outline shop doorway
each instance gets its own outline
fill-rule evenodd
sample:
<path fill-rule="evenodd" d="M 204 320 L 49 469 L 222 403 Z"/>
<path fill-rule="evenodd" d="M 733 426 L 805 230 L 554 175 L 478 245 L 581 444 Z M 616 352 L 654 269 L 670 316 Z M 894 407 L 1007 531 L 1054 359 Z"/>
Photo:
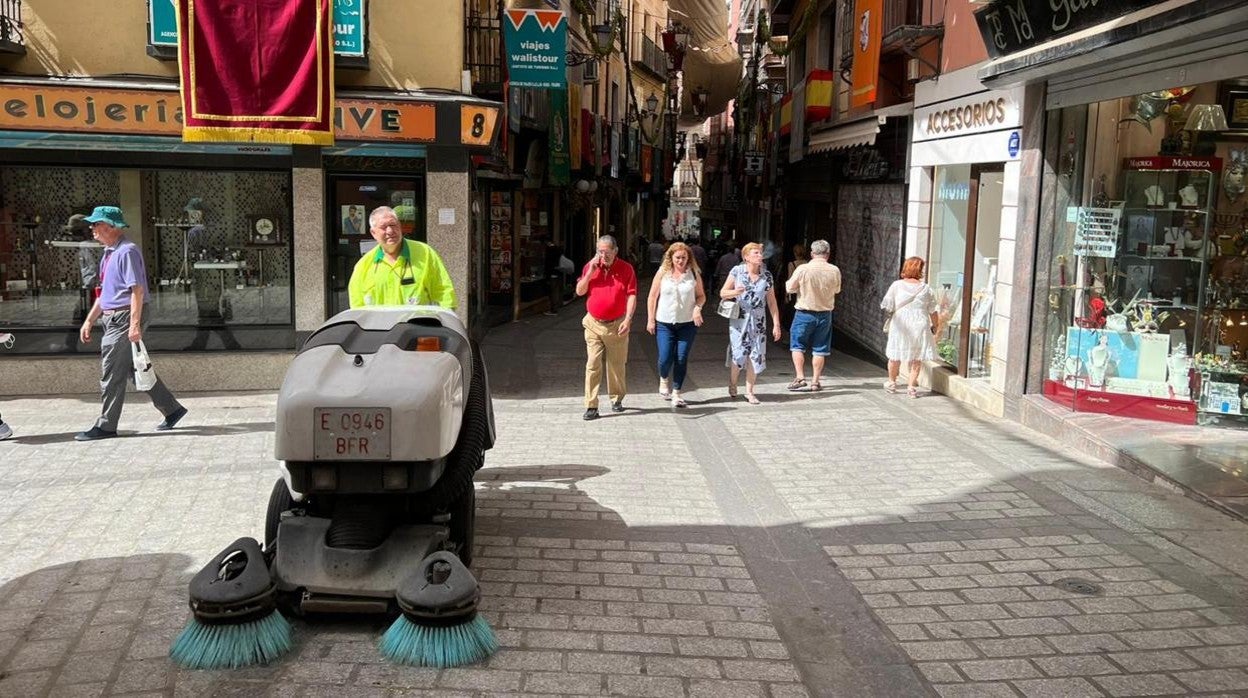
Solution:
<path fill-rule="evenodd" d="M 329 198 L 327 235 L 328 285 L 330 316 L 349 308 L 347 287 L 354 266 L 363 254 L 373 249 L 376 244 L 369 231 L 368 216 L 378 206 L 389 206 L 395 209 L 406 238 L 422 242 L 426 240 L 425 217 L 425 189 L 423 176 L 331 175 L 329 179 Z"/>
<path fill-rule="evenodd" d="M 993 340 L 993 314 L 1000 243 L 1002 204 L 1004 192 L 1004 167 L 1002 163 L 937 167 L 934 182 L 931 237 L 929 243 L 929 282 L 937 293 L 940 319 L 937 347 L 939 358 L 955 369 L 959 375 L 971 378 L 988 377 L 991 365 Z"/>

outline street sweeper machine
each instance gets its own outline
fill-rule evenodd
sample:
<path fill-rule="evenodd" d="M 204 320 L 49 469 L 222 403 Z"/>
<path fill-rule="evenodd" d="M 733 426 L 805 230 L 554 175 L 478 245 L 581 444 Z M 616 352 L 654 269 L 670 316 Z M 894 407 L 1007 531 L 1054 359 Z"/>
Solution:
<path fill-rule="evenodd" d="M 232 668 L 272 661 L 293 647 L 293 630 L 284 615 L 345 614 L 390 614 L 398 617 L 380 640 L 379 651 L 392 662 L 422 666 L 456 666 L 481 660 L 498 649 L 494 632 L 476 612 L 480 591 L 471 571 L 475 500 L 473 479 L 495 437 L 491 398 L 483 359 L 456 314 L 434 306 L 351 309 L 332 317 L 310 337 L 289 366 L 276 405 L 276 455 L 282 470 L 269 499 L 262 542 L 244 537 L 229 545 L 193 578 L 189 591 L 192 620 L 170 650 L 173 661 L 188 668 Z"/>

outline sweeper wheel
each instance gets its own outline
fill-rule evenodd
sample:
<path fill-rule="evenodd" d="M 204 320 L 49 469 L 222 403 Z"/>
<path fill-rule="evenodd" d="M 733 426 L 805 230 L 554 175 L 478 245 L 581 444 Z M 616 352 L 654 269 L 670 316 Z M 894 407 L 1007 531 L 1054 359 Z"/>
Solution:
<path fill-rule="evenodd" d="M 274 552 L 281 514 L 293 507 L 293 500 L 284 479 L 278 478 L 270 495 L 265 520 L 264 552 L 269 553 Z"/>

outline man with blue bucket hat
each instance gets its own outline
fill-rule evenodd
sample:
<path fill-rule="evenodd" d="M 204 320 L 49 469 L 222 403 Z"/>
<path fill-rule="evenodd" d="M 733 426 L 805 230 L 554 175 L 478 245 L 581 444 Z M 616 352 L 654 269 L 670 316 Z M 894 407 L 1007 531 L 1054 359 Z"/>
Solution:
<path fill-rule="evenodd" d="M 114 437 L 125 399 L 127 381 L 133 381 L 134 370 L 130 344 L 139 342 L 148 319 L 144 312 L 149 293 L 144 261 L 140 249 L 123 235 L 127 226 L 120 208 L 113 206 L 99 206 L 84 220 L 91 224 L 93 234 L 105 246 L 99 269 L 101 292 L 80 329 L 80 339 L 84 344 L 90 342 L 92 326 L 99 320 L 103 328 L 101 343 L 102 365 L 101 389 L 102 393 L 102 414 L 93 427 L 75 437 L 78 441 L 89 441 Z M 158 376 L 156 382 L 148 392 L 154 405 L 165 418 L 155 429 L 162 431 L 172 429 L 187 411 L 176 399 Z"/>

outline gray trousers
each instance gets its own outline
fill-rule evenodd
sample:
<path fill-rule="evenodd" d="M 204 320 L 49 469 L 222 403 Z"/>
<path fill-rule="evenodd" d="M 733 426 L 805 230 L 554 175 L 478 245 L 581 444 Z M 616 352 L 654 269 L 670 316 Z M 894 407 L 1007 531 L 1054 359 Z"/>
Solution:
<path fill-rule="evenodd" d="M 131 343 L 128 338 L 130 315 L 130 310 L 121 310 L 100 319 L 103 330 L 101 352 L 102 357 L 101 370 L 102 414 L 95 424 L 99 429 L 116 431 L 126 395 L 127 383 L 133 383 L 133 373 L 134 369 L 131 351 Z M 158 411 L 167 416 L 182 407 L 157 375 L 156 384 L 147 392 Z M 148 315 L 144 313 L 143 329 L 148 326 Z"/>

